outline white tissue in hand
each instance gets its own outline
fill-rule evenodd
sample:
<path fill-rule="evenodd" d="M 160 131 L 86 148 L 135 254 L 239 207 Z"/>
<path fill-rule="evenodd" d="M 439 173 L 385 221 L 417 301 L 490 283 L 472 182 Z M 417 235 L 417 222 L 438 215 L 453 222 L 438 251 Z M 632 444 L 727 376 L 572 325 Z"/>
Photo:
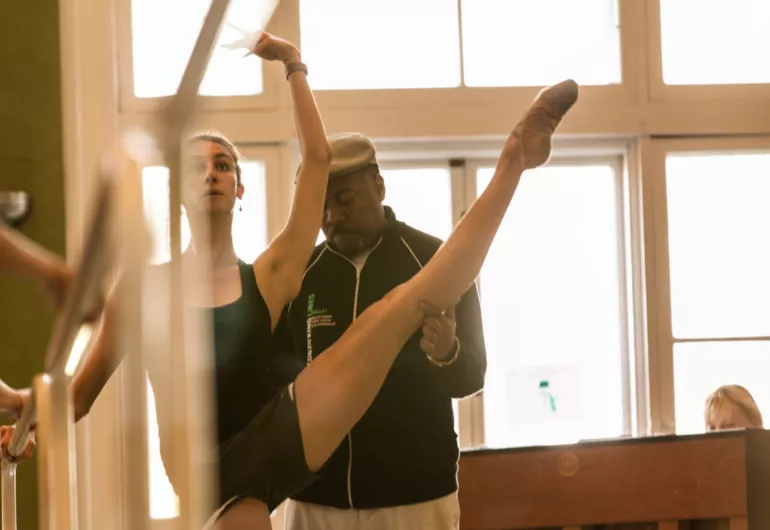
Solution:
<path fill-rule="evenodd" d="M 226 26 L 240 34 L 240 38 L 228 43 L 220 45 L 222 48 L 233 50 L 245 49 L 251 52 L 256 45 L 258 40 L 271 18 L 280 0 L 233 0 L 230 9 Z M 247 22 L 248 30 L 238 27 L 230 21 L 235 20 Z"/>
<path fill-rule="evenodd" d="M 254 32 L 249 32 L 232 24 L 229 21 L 226 25 L 237 31 L 242 37 L 230 43 L 222 44 L 221 47 L 231 50 L 235 50 L 244 49 L 249 51 L 253 50 L 256 45 L 259 38 L 263 31 L 259 30 Z"/>

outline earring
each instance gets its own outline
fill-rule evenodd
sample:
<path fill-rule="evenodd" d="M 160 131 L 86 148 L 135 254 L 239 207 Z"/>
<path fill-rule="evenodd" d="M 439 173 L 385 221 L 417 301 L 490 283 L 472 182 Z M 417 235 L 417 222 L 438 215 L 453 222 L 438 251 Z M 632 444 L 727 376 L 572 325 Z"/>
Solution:
<path fill-rule="evenodd" d="M 239 204 L 239 212 L 242 212 L 243 211 L 242 204 Z"/>

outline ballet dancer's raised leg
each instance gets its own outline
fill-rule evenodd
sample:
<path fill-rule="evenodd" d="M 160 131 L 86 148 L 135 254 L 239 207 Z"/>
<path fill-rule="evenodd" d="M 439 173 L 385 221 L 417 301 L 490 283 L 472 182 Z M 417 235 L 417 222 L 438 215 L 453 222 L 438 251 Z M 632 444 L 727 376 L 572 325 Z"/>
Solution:
<path fill-rule="evenodd" d="M 409 338 L 422 324 L 426 305 L 444 310 L 453 307 L 473 284 L 515 192 L 523 171 L 544 164 L 550 156 L 552 135 L 563 117 L 577 100 L 578 86 L 571 79 L 543 90 L 507 139 L 490 184 L 474 203 L 436 254 L 418 274 L 362 313 L 337 342 L 303 371 L 296 379 L 294 388 L 306 459 L 311 470 L 319 469 L 372 403 L 398 353 Z"/>
<path fill-rule="evenodd" d="M 566 81 L 543 90 L 507 139 L 490 184 L 469 210 L 444 244 L 421 272 L 364 311 L 337 342 L 309 365 L 295 380 L 293 389 L 306 464 L 313 471 L 319 470 L 349 431 L 360 419 L 372 403 L 396 357 L 412 334 L 419 329 L 426 314 L 437 308 L 445 309 L 453 307 L 474 282 L 524 171 L 545 163 L 550 156 L 552 135 L 563 117 L 577 100 L 578 86 L 572 81 Z M 231 478 L 238 474 L 243 478 L 230 482 L 235 491 L 248 487 L 249 477 L 244 465 L 254 447 L 249 445 L 250 435 L 246 431 L 241 438 L 222 453 L 220 465 Z M 225 529 L 242 527 L 236 522 L 237 511 L 223 517 L 216 527 Z M 269 521 L 264 520 L 254 528 L 269 527 Z"/>

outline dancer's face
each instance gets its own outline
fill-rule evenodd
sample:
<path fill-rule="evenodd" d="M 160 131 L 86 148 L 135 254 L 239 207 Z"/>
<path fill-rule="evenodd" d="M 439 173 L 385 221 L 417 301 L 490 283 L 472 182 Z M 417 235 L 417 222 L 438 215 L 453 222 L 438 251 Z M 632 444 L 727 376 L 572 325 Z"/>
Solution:
<path fill-rule="evenodd" d="M 354 257 L 370 249 L 375 245 L 386 222 L 382 202 L 385 195 L 384 183 L 381 175 L 375 169 L 371 168 L 345 175 L 333 177 L 329 180 L 322 224 L 322 228 L 327 240 L 336 250 L 349 257 Z"/>
<path fill-rule="evenodd" d="M 185 174 L 183 186 L 183 202 L 187 213 L 230 214 L 235 206 L 236 199 L 240 199 L 244 192 L 244 187 L 238 180 L 236 170 L 236 161 L 226 147 L 215 142 L 207 141 L 200 141 L 191 146 L 192 155 L 189 160 L 189 166 Z"/>

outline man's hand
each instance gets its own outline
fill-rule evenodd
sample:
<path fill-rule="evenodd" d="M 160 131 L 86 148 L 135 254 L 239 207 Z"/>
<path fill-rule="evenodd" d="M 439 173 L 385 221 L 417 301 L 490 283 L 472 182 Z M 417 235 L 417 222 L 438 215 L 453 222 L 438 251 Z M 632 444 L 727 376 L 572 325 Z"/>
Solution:
<path fill-rule="evenodd" d="M 29 459 L 36 445 L 34 434 L 30 433 L 27 443 L 22 453 L 16 456 L 10 456 L 9 448 L 15 427 L 11 426 L 2 426 L 0 429 L 0 455 L 6 460 L 13 463 L 19 463 Z"/>
<path fill-rule="evenodd" d="M 449 358 L 453 352 L 455 347 L 455 340 L 456 324 L 455 319 L 454 306 L 444 312 L 434 309 L 427 310 L 422 329 L 423 336 L 420 342 L 420 346 L 422 350 L 433 358 L 440 361 Z"/>
<path fill-rule="evenodd" d="M 301 56 L 296 46 L 288 41 L 265 32 L 263 32 L 259 38 L 256 45 L 251 53 L 269 61 L 280 61 L 286 64 L 301 61 Z"/>

